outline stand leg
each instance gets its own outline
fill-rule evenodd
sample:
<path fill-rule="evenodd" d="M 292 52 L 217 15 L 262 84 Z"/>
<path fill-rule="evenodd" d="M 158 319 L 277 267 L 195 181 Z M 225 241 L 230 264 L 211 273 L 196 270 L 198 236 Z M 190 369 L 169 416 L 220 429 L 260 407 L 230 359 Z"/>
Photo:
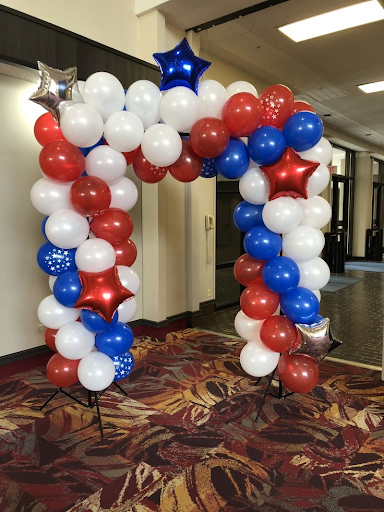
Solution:
<path fill-rule="evenodd" d="M 95 392 L 95 400 L 97 412 L 99 425 L 100 433 L 102 439 L 104 437 L 103 430 L 102 421 L 100 412 L 98 399 L 97 392 Z"/>
<path fill-rule="evenodd" d="M 92 408 L 93 404 L 92 403 L 92 392 L 89 390 L 87 390 L 88 394 L 88 408 Z"/>
<path fill-rule="evenodd" d="M 260 416 L 268 394 L 270 388 L 272 384 L 273 376 L 274 378 L 275 371 L 274 371 L 269 379 L 269 381 L 265 391 L 259 408 L 255 421 L 256 424 Z"/>
<path fill-rule="evenodd" d="M 327 399 L 325 395 L 323 395 L 318 388 L 319 387 L 315 387 L 313 390 L 319 397 L 331 407 L 332 407 L 332 403 Z"/>
<path fill-rule="evenodd" d="M 40 411 L 47 406 L 50 401 L 61 391 L 61 388 L 58 388 L 50 397 L 39 409 L 39 411 Z"/>
<path fill-rule="evenodd" d="M 124 389 L 117 383 L 114 380 L 113 384 L 126 396 L 128 396 L 128 395 Z"/>

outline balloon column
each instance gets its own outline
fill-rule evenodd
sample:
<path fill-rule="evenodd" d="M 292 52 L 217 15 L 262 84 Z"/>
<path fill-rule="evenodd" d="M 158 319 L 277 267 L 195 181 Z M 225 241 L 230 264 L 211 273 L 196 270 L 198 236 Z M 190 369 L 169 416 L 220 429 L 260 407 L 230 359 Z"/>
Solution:
<path fill-rule="evenodd" d="M 41 228 L 47 241 L 38 252 L 38 264 L 48 275 L 53 294 L 42 300 L 38 311 L 39 319 L 46 327 L 45 340 L 57 352 L 48 363 L 47 376 L 56 386 L 69 386 L 78 379 L 88 390 L 100 390 L 131 373 L 133 362 L 129 349 L 133 340 L 132 330 L 125 324 L 135 315 L 135 297 L 141 284 L 131 266 L 136 257 L 136 247 L 130 239 L 134 225 L 128 212 L 135 204 L 139 193 L 132 181 L 125 177 L 126 167 L 131 164 L 138 178 L 147 183 L 158 183 L 168 173 L 181 182 L 221 175 L 228 179 L 240 179 L 240 192 L 244 200 L 234 211 L 234 223 L 245 233 L 244 244 L 246 252 L 235 264 L 235 276 L 246 288 L 241 297 L 241 309 L 235 321 L 237 332 L 248 341 L 239 359 L 245 371 L 254 376 L 267 375 L 279 365 L 280 378 L 294 391 L 307 390 L 316 383 L 317 363 L 333 344 L 328 321 L 318 316 L 321 289 L 329 279 L 329 268 L 319 257 L 325 243 L 321 229 L 329 220 L 331 211 L 327 202 L 319 196 L 329 182 L 328 165 L 332 151 L 329 142 L 322 138 L 323 128 L 321 120 L 305 102 L 295 102 L 292 92 L 283 85 L 270 86 L 260 96 L 249 82 L 236 82 L 225 88 L 215 80 L 198 81 L 210 63 L 196 56 L 184 38 L 172 51 L 153 54 L 161 69 L 162 77 L 160 88 L 146 79 L 133 82 L 125 93 L 121 83 L 113 75 L 103 72 L 94 73 L 84 82 L 76 82 L 76 67 L 61 71 L 39 63 L 42 83 L 31 99 L 49 110 L 35 124 L 35 137 L 41 145 L 40 166 L 44 177 L 32 186 L 31 202 L 45 217 Z M 285 316 L 274 315 L 280 305 Z"/>

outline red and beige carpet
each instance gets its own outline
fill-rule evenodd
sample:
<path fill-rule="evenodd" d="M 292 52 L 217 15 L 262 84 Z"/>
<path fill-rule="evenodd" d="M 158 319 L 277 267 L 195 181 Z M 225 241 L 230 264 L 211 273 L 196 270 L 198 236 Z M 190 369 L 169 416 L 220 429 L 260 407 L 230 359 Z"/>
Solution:
<path fill-rule="evenodd" d="M 253 422 L 266 384 L 264 379 L 258 386 L 239 367 L 238 356 L 242 342 L 207 333 L 188 330 L 168 335 L 165 341 L 143 338 L 136 340 L 134 352 L 136 363 L 134 371 L 123 386 L 130 396 L 126 397 L 111 388 L 101 399 L 105 438 L 100 438 L 95 411 L 85 409 L 63 396 L 54 399 L 42 413 L 37 410 L 54 390 L 45 377 L 42 369 L 22 373 L 0 381 L 0 512 L 92 511 L 127 512 L 172 511 L 176 512 L 203 511 L 306 511 L 310 512 L 369 511 L 384 511 L 384 384 L 377 373 L 365 369 L 325 362 L 321 366 L 321 386 L 333 404 L 331 408 L 310 393 L 280 401 L 269 397 L 258 425 Z"/>

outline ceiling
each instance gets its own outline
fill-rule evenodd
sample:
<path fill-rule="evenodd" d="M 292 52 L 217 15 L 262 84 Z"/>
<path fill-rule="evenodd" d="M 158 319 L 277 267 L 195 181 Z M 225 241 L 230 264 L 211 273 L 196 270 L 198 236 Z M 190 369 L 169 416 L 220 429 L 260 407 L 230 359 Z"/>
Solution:
<path fill-rule="evenodd" d="M 357 85 L 384 79 L 384 21 L 378 22 L 298 43 L 292 41 L 279 31 L 277 27 L 312 16 L 361 2 L 363 0 L 288 0 L 288 1 L 203 31 L 201 36 L 208 53 L 219 57 L 268 83 L 284 83 L 292 89 L 296 96 L 311 103 L 319 114 L 326 122 L 326 126 L 347 134 L 361 142 L 363 148 L 366 143 L 384 152 L 384 92 L 366 94 L 358 89 Z M 262 0 L 170 0 L 159 8 L 169 22 L 185 30 L 239 10 L 262 2 Z M 332 114 L 324 118 L 324 114 Z"/>

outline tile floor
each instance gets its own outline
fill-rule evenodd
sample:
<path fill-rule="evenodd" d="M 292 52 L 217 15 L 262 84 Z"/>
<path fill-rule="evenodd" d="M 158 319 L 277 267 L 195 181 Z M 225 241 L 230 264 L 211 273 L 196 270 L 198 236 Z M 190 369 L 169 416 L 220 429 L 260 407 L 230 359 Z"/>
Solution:
<path fill-rule="evenodd" d="M 335 336 L 344 344 L 331 354 L 336 358 L 381 367 L 382 363 L 383 337 L 384 321 L 383 317 L 384 303 L 384 273 L 358 270 L 347 270 L 343 276 L 362 280 L 340 290 L 333 292 L 323 292 L 320 308 L 320 314 L 331 319 L 332 328 Z M 238 336 L 232 323 L 240 307 L 234 307 L 217 312 L 212 316 L 203 317 L 200 327 L 205 329 L 224 334 Z"/>

